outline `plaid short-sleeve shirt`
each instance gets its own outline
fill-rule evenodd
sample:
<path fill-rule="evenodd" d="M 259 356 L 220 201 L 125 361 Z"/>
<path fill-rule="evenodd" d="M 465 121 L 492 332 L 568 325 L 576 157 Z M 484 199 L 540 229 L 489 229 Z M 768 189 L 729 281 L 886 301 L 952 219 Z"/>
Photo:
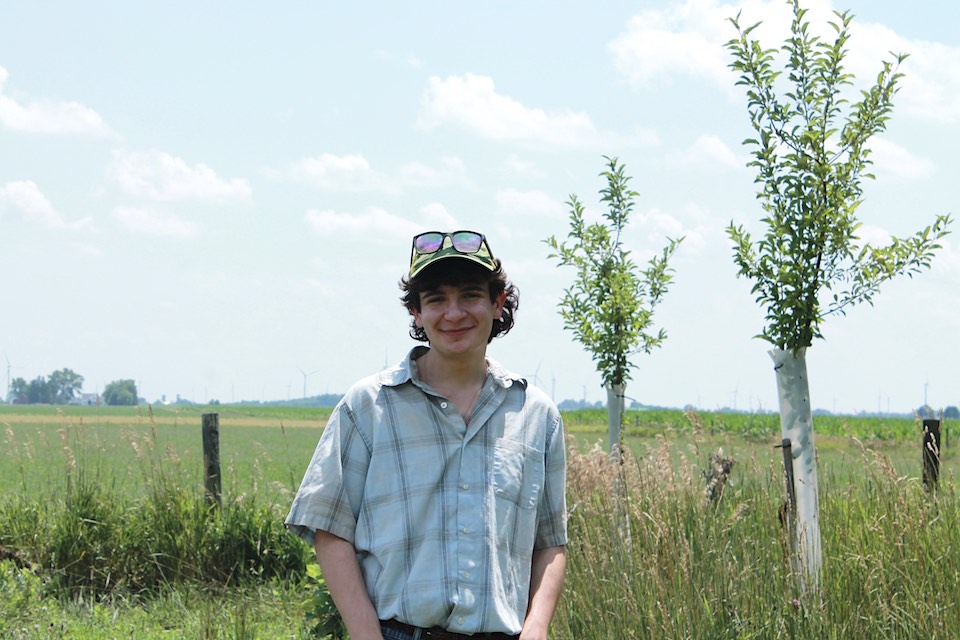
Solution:
<path fill-rule="evenodd" d="M 566 544 L 565 457 L 562 421 L 554 403 L 541 391 L 488 358 L 488 376 L 468 424 L 464 422 L 456 406 L 416 379 L 416 360 L 427 348 L 417 346 L 401 364 L 355 384 L 336 407 L 319 442 L 285 523 L 311 544 L 316 530 L 324 530 L 354 543 L 368 593 L 381 619 L 395 619 L 421 627 L 439 626 L 460 633 L 496 632 L 519 633 L 527 607 L 533 549 Z"/>

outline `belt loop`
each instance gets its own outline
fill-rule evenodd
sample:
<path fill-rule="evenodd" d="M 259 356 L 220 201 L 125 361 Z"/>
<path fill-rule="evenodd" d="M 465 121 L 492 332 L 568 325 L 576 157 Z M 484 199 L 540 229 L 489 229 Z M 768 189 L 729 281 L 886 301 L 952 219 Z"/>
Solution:
<path fill-rule="evenodd" d="M 419 627 L 416 627 L 415 629 L 411 640 L 421 640 L 423 629 Z"/>

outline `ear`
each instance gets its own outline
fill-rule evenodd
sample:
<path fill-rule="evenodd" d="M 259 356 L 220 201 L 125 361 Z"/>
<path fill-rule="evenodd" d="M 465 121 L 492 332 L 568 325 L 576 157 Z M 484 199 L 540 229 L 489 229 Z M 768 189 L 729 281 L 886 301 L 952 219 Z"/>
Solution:
<path fill-rule="evenodd" d="M 499 295 L 493 302 L 494 306 L 494 312 L 493 317 L 498 320 L 502 317 L 503 309 L 504 308 L 507 295 L 506 296 L 506 291 L 502 291 Z"/>
<path fill-rule="evenodd" d="M 420 312 L 416 309 L 412 307 L 408 307 L 409 314 L 414 317 L 416 327 L 422 329 L 423 325 L 422 318 Z"/>

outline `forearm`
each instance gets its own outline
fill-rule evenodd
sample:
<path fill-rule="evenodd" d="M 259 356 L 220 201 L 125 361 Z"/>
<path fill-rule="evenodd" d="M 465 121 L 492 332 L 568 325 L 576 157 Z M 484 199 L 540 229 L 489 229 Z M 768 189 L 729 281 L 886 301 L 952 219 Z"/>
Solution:
<path fill-rule="evenodd" d="M 361 573 L 354 546 L 348 541 L 323 531 L 317 531 L 314 543 L 315 552 L 325 581 L 335 604 L 342 617 L 352 640 L 382 640 L 378 617 L 366 590 Z"/>
<path fill-rule="evenodd" d="M 534 551 L 532 562 L 530 596 L 528 609 L 521 634 L 521 640 L 545 639 L 560 596 L 565 574 L 565 546 L 538 549 Z"/>

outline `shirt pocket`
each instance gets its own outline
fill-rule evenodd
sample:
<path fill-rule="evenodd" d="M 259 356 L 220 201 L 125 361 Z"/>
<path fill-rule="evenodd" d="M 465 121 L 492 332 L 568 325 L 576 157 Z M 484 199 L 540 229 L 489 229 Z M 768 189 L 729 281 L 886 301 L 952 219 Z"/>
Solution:
<path fill-rule="evenodd" d="M 493 455 L 492 482 L 495 497 L 499 500 L 509 501 L 522 509 L 536 509 L 543 487 L 544 465 L 544 454 L 536 449 L 512 440 L 498 439 L 494 445 Z"/>

